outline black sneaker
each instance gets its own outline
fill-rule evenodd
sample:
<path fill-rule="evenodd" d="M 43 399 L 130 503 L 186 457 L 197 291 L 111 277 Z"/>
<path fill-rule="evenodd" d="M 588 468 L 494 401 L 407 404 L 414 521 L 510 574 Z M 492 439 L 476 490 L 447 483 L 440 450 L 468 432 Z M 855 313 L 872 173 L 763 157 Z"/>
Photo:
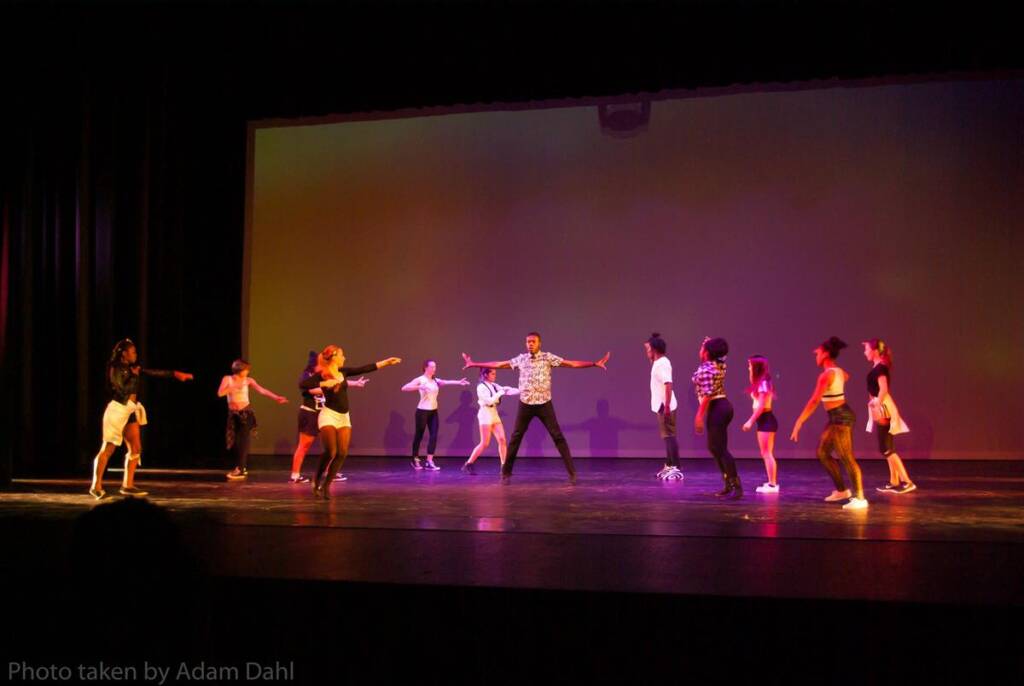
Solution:
<path fill-rule="evenodd" d="M 423 467 L 425 470 L 432 471 L 440 471 L 441 468 L 435 464 L 432 460 L 428 458 L 425 463 Z"/>
<path fill-rule="evenodd" d="M 876 487 L 876 491 L 882 493 L 900 493 L 900 486 L 889 483 L 887 483 L 882 486 L 877 488 Z"/>
<path fill-rule="evenodd" d="M 343 474 L 339 472 L 334 478 L 333 481 L 338 482 L 343 482 L 348 480 L 348 477 Z"/>
<path fill-rule="evenodd" d="M 917 486 L 912 482 L 908 482 L 901 485 L 896 491 L 897 493 L 902 494 L 908 493 L 912 491 L 916 490 Z"/>
<path fill-rule="evenodd" d="M 136 487 L 121 487 L 119 490 L 120 494 L 131 497 L 144 497 L 149 493 Z"/>
<path fill-rule="evenodd" d="M 423 469 L 422 461 L 418 458 L 412 458 L 412 465 L 413 469 L 419 471 Z"/>
<path fill-rule="evenodd" d="M 474 464 L 467 462 L 462 465 L 461 470 L 464 473 L 470 475 L 476 475 L 475 466 Z"/>

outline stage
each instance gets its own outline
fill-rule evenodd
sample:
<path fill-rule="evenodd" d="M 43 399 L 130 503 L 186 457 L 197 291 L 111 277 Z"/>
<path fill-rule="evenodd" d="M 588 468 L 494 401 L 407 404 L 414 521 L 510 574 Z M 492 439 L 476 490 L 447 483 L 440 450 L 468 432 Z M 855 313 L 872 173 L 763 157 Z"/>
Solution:
<path fill-rule="evenodd" d="M 887 474 L 884 462 L 862 462 L 870 509 L 851 512 L 821 500 L 831 485 L 816 461 L 781 461 L 779 495 L 755 494 L 763 475 L 760 461 L 738 461 L 746 492 L 740 501 L 721 501 L 711 495 L 720 482 L 709 460 L 684 460 L 682 482 L 655 481 L 659 460 L 578 459 L 579 483 L 569 487 L 560 460 L 521 459 L 510 484 L 499 483 L 496 460 L 483 458 L 474 477 L 459 472 L 460 460 L 440 458 L 441 472 L 413 472 L 406 459 L 351 457 L 329 503 L 312 499 L 308 484 L 288 485 L 281 458 L 257 458 L 246 482 L 226 482 L 222 470 L 140 471 L 136 479 L 180 534 L 181 554 L 149 549 L 137 557 L 130 551 L 149 535 L 135 528 L 131 542 L 109 533 L 89 555 L 114 556 L 108 569 L 173 566 L 174 572 L 134 587 L 133 626 L 164 639 L 153 659 L 184 660 L 197 656 L 227 664 L 258 655 L 296 662 L 296 681 L 313 683 L 335 672 L 335 665 L 317 662 L 319 640 L 354 645 L 375 664 L 346 664 L 349 677 L 387 681 L 401 669 L 388 660 L 397 640 L 404 655 L 431 660 L 429 674 L 476 678 L 505 663 L 496 646 L 534 647 L 529 660 L 504 667 L 508 682 L 523 678 L 566 651 L 597 650 L 606 662 L 589 656 L 578 677 L 629 664 L 633 674 L 659 672 L 658 644 L 667 639 L 694 669 L 702 656 L 734 654 L 748 662 L 745 673 L 795 640 L 809 647 L 830 645 L 837 631 L 876 667 L 920 673 L 920 664 L 903 664 L 890 639 L 907 649 L 984 643 L 957 664 L 1000 674 L 1021 668 L 1018 649 L 1002 652 L 1022 636 L 1019 628 L 1002 629 L 1024 602 L 1024 471 L 1020 462 L 912 462 L 908 466 L 919 490 L 902 496 L 875 493 Z M 0 522 L 7 551 L 0 569 L 12 588 L 25 589 L 15 605 L 48 608 L 20 627 L 66 614 L 80 630 L 82 530 L 74 524 L 81 514 L 117 505 L 120 495 L 98 503 L 85 493 L 86 479 L 16 479 L 13 491 L 0 495 Z M 473 647 L 470 663 L 455 653 L 437 658 L 434 643 L 450 640 Z M 89 625 L 120 631 L 127 619 L 114 607 Z M 8 637 L 21 654 L 31 654 L 30 633 Z M 105 637 L 88 655 L 116 649 Z M 29 588 L 59 588 L 40 601 Z M 108 474 L 107 491 L 115 492 L 119 473 Z M 185 572 L 176 571 L 179 557 L 192 561 Z M 117 574 L 103 592 L 111 601 Z M 725 632 L 728 642 L 708 637 Z"/>

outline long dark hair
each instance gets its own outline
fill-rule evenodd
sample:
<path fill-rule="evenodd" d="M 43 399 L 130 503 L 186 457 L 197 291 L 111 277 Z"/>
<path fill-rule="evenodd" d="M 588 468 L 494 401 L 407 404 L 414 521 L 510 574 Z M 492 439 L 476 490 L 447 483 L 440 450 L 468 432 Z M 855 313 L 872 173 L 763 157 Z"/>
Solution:
<path fill-rule="evenodd" d="M 318 354 L 315 350 L 309 350 L 307 364 L 303 372 L 303 376 L 307 377 L 316 372 Z"/>
<path fill-rule="evenodd" d="M 754 355 L 748 358 L 748 361 L 751 366 L 751 385 L 747 388 L 747 392 L 752 394 L 757 393 L 762 383 L 766 384 L 767 392 L 774 396 L 774 386 L 772 380 L 768 359 L 762 355 Z"/>

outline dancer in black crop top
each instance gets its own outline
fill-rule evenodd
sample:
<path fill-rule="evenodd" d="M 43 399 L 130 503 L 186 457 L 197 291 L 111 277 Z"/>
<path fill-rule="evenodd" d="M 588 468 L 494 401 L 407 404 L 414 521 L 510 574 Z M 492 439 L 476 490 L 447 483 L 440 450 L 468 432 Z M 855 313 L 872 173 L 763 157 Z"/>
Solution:
<path fill-rule="evenodd" d="M 875 490 L 879 492 L 901 494 L 916 490 L 917 486 L 912 482 L 904 464 L 895 449 L 894 435 L 908 432 L 909 429 L 900 417 L 899 412 L 890 394 L 890 381 L 892 362 L 892 353 L 885 341 L 876 338 L 863 342 L 865 358 L 873 365 L 867 376 L 867 388 L 869 396 L 868 410 L 872 418 L 870 428 L 876 432 L 880 452 L 886 459 L 889 469 L 889 481 Z"/>
<path fill-rule="evenodd" d="M 330 498 L 330 485 L 341 468 L 347 456 L 351 437 L 351 424 L 347 391 L 348 387 L 365 385 L 366 379 L 348 380 L 348 376 L 369 373 L 383 367 L 401 363 L 400 358 L 390 357 L 375 363 L 358 367 L 344 367 L 345 358 L 343 350 L 335 345 L 329 345 L 319 354 L 316 373 L 301 382 L 300 387 L 304 389 L 321 389 L 325 399 L 318 418 L 320 436 L 324 449 L 317 472 L 313 480 L 312 492 L 314 496 L 326 500 Z"/>
<path fill-rule="evenodd" d="M 134 476 L 136 469 L 141 462 L 141 435 L 140 426 L 145 423 L 145 410 L 137 400 L 141 375 L 162 378 L 173 378 L 183 382 L 193 379 L 192 374 L 176 371 L 144 368 L 138 363 L 136 347 L 130 339 L 123 339 L 115 345 L 106 369 L 106 378 L 110 400 L 103 415 L 101 448 L 94 459 L 92 480 L 89 492 L 95 499 L 104 499 L 107 495 L 101 482 L 109 459 L 117 447 L 126 441 L 128 445 L 122 485 L 119 493 L 129 496 L 146 496 L 146 492 L 134 486 Z"/>

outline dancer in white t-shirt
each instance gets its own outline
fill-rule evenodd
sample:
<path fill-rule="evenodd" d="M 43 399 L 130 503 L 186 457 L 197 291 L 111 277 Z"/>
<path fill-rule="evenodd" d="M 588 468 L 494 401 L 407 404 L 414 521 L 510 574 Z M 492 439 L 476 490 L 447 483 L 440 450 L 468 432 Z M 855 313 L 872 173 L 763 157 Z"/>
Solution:
<path fill-rule="evenodd" d="M 650 408 L 657 415 L 659 434 L 665 443 L 666 453 L 666 464 L 655 476 L 659 479 L 673 481 L 684 479 L 680 466 L 676 428 L 677 400 L 673 390 L 672 364 L 666 355 L 667 345 L 658 333 L 653 333 L 644 345 L 645 351 L 652 364 L 650 385 L 651 391 Z"/>
<path fill-rule="evenodd" d="M 420 397 L 415 416 L 415 433 L 412 446 L 412 465 L 415 470 L 427 469 L 433 472 L 441 469 L 433 462 L 438 436 L 438 409 L 437 397 L 441 386 L 456 385 L 463 386 L 470 385 L 466 377 L 459 380 L 447 380 L 435 378 L 437 366 L 436 361 L 428 359 L 424 361 L 422 375 L 403 386 L 401 390 L 407 392 L 419 392 Z M 420 460 L 419 449 L 424 433 L 429 429 L 429 437 L 425 464 Z"/>

